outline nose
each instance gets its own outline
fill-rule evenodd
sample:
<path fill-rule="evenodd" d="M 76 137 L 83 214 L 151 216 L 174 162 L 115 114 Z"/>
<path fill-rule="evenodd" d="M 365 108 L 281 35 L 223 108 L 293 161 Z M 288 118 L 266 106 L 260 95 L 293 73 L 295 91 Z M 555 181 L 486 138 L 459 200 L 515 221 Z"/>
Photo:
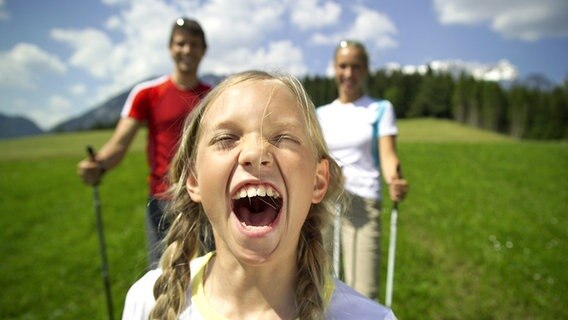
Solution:
<path fill-rule="evenodd" d="M 349 66 L 344 69 L 344 76 L 347 77 L 351 77 L 353 74 L 353 68 Z"/>
<path fill-rule="evenodd" d="M 246 167 L 253 167 L 270 166 L 273 162 L 271 150 L 271 145 L 265 141 L 265 139 L 258 137 L 251 137 L 246 139 L 242 143 L 242 147 L 241 151 L 239 155 L 239 165 Z"/>
<path fill-rule="evenodd" d="M 191 45 L 188 43 L 187 43 L 183 45 L 182 48 L 182 52 L 186 54 L 190 52 L 191 52 Z"/>

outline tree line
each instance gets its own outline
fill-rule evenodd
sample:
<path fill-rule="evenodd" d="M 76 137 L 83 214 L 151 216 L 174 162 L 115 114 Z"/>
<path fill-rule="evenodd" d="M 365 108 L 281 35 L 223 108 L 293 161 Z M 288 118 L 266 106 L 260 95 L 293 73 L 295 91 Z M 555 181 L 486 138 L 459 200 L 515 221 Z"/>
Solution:
<path fill-rule="evenodd" d="M 423 75 L 417 73 L 411 74 L 381 70 L 370 74 L 368 78 L 367 91 L 370 96 L 383 98 L 392 102 L 398 118 L 406 118 L 429 117 L 451 119 L 475 127 L 509 135 L 521 139 L 555 140 L 568 139 L 568 77 L 562 85 L 547 89 L 515 83 L 506 88 L 496 82 L 479 80 L 469 75 L 463 73 L 456 78 L 449 74 L 434 72 L 430 69 Z M 327 104 L 337 97 L 336 85 L 332 78 L 318 76 L 308 77 L 301 79 L 316 106 Z"/>

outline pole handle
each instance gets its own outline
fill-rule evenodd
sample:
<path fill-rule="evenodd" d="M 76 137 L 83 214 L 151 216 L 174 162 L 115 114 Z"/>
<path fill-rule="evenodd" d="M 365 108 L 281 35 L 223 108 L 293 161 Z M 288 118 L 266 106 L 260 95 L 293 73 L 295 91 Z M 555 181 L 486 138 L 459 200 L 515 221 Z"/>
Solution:
<path fill-rule="evenodd" d="M 106 168 L 104 164 L 100 161 L 97 161 L 96 156 L 96 152 L 94 148 L 90 145 L 87 145 L 86 147 L 86 151 L 88 155 L 90 160 L 97 163 L 100 171 L 100 176 L 101 176 L 106 172 Z"/>
<path fill-rule="evenodd" d="M 87 153 L 89 157 L 92 161 L 95 161 L 96 155 L 96 153 L 93 147 L 89 145 L 87 145 L 86 148 Z"/>

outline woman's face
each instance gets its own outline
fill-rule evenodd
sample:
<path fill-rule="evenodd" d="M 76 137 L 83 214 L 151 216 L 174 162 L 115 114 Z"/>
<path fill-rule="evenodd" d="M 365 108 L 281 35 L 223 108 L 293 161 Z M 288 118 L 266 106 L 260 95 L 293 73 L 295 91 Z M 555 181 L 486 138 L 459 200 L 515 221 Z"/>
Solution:
<path fill-rule="evenodd" d="M 350 101 L 354 100 L 363 95 L 365 83 L 367 75 L 367 66 L 365 63 L 364 53 L 359 48 L 346 46 L 339 49 L 336 53 L 334 64 L 335 79 L 339 92 L 340 98 L 345 98 Z"/>
<path fill-rule="evenodd" d="M 201 203 L 212 225 L 219 255 L 230 252 L 240 261 L 253 265 L 271 261 L 283 262 L 282 257 L 295 259 L 300 231 L 312 204 L 321 201 L 327 189 L 328 177 L 328 161 L 318 159 L 301 110 L 294 96 L 284 84 L 275 80 L 254 80 L 237 84 L 224 91 L 209 107 L 202 120 L 201 134 L 198 142 L 194 176 L 188 179 L 187 186 L 192 200 Z"/>

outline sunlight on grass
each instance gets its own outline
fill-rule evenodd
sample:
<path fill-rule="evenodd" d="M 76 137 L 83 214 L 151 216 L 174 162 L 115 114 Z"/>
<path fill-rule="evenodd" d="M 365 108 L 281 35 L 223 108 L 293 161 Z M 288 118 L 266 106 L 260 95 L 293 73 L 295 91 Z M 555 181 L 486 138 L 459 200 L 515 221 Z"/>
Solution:
<path fill-rule="evenodd" d="M 402 142 L 512 142 L 516 140 L 507 136 L 488 131 L 485 131 L 452 121 L 446 120 L 421 118 L 419 119 L 403 119 L 397 121 L 399 132 L 398 140 Z"/>
<path fill-rule="evenodd" d="M 568 288 L 567 253 L 568 234 L 566 208 L 568 201 L 568 145 L 564 143 L 519 141 L 446 121 L 419 119 L 399 121 L 399 150 L 405 176 L 410 182 L 410 196 L 399 206 L 399 218 L 393 308 L 400 319 L 568 319 L 568 309 L 563 301 Z M 0 248 L 3 258 L 0 268 L 0 285 L 7 290 L 0 298 L 0 319 L 84 319 L 103 319 L 106 315 L 99 251 L 91 189 L 80 182 L 75 172 L 76 163 L 85 156 L 85 144 L 91 144 L 98 150 L 112 131 L 97 131 L 0 141 L 0 229 Z M 146 250 L 144 218 L 147 190 L 146 177 L 148 173 L 144 149 L 145 132 L 139 132 L 135 143 L 119 168 L 106 175 L 100 189 L 115 312 L 115 318 L 120 318 L 126 291 L 146 270 Z M 390 204 L 385 200 L 382 218 L 383 232 L 383 254 L 380 297 L 383 302 Z"/>
<path fill-rule="evenodd" d="M 82 158 L 86 156 L 85 149 L 87 145 L 91 145 L 97 150 L 112 136 L 112 130 L 101 130 L 99 131 L 94 131 L 71 133 L 49 134 L 17 139 L 0 140 L 0 161 L 5 160 L 18 160 L 41 159 L 56 157 L 68 156 Z M 134 141 L 130 147 L 130 151 L 142 151 L 145 149 L 146 129 L 142 128 L 138 132 Z"/>

